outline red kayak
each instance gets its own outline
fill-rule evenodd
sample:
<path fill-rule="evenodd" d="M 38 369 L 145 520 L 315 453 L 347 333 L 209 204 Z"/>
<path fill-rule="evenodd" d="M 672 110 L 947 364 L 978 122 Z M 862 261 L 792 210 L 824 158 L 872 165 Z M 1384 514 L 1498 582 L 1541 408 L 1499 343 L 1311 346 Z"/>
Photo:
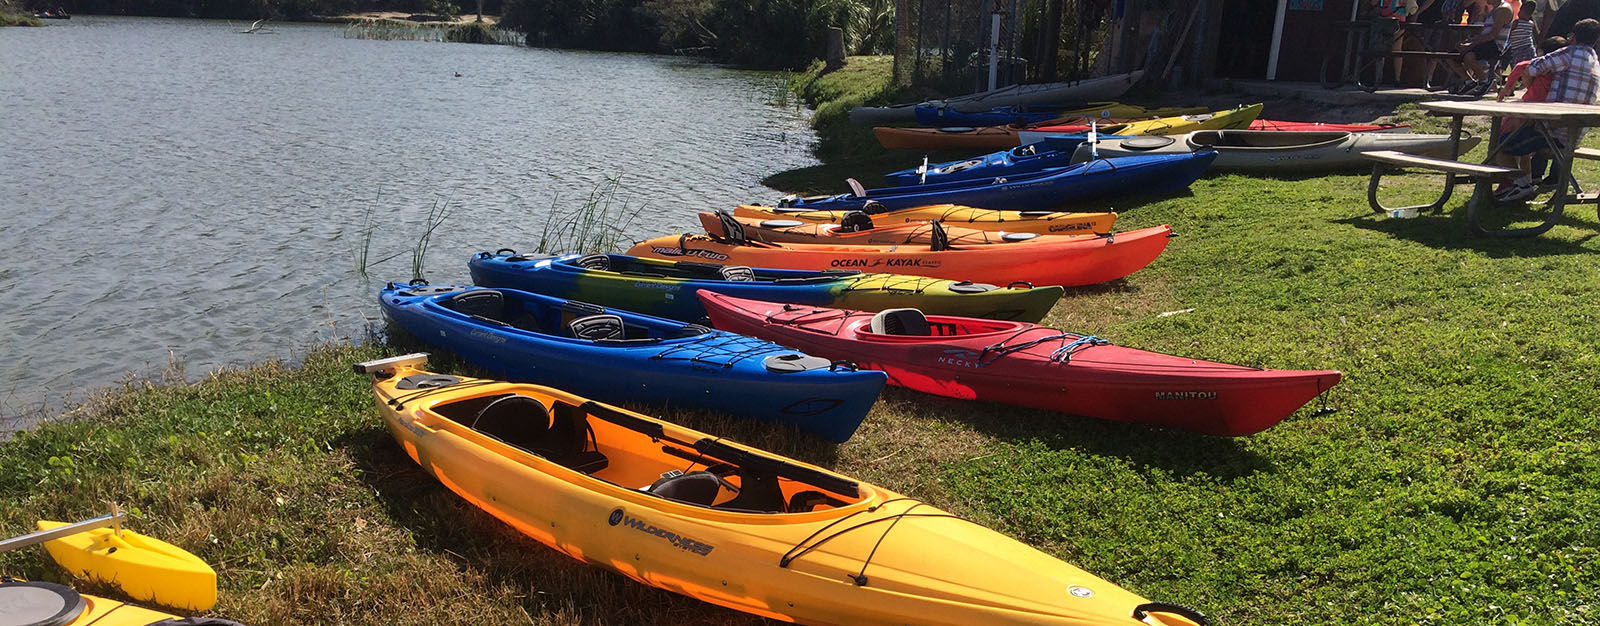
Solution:
<path fill-rule="evenodd" d="M 1190 359 L 1112 345 L 1100 339 L 1027 323 L 947 316 L 924 316 L 916 309 L 896 309 L 875 313 L 765 302 L 700 291 L 698 295 L 717 329 L 755 336 L 825 358 L 852 361 L 862 367 L 887 371 L 891 384 L 951 398 L 992 401 L 1110 420 L 1149 423 L 1214 435 L 1239 436 L 1257 433 L 1276 424 L 1338 382 L 1342 374 L 1333 370 L 1270 370 Z"/>
<path fill-rule="evenodd" d="M 1284 121 L 1256 119 L 1250 123 L 1248 130 L 1283 131 L 1363 132 L 1404 132 L 1409 129 L 1409 125 L 1385 124 L 1350 124 Z M 1037 132 L 1048 132 L 1066 134 L 1079 134 L 1089 132 L 1089 125 L 1053 125 L 1028 129 Z"/>

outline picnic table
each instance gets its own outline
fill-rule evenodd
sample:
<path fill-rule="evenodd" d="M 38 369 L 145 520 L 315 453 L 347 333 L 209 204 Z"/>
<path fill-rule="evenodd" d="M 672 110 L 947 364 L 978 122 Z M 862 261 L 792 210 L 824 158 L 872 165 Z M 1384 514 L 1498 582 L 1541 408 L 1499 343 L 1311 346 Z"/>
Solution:
<path fill-rule="evenodd" d="M 1524 237 L 1542 234 L 1554 226 L 1568 203 L 1600 204 L 1600 194 L 1584 192 L 1572 176 L 1572 162 L 1578 158 L 1600 160 L 1600 150 L 1577 148 L 1576 144 L 1551 150 L 1551 169 L 1556 176 L 1554 194 L 1548 202 L 1548 214 L 1541 224 L 1529 228 L 1507 229 L 1488 229 L 1479 222 L 1483 211 L 1493 205 L 1492 187 L 1495 181 L 1516 179 L 1522 171 L 1492 164 L 1500 148 L 1498 140 L 1505 117 L 1527 119 L 1551 147 L 1556 146 L 1553 135 L 1557 129 L 1565 129 L 1568 137 L 1578 138 L 1580 129 L 1600 125 L 1600 106 L 1558 103 L 1476 101 L 1423 101 L 1419 106 L 1435 115 L 1451 117 L 1452 146 L 1450 159 L 1440 159 L 1391 151 L 1370 152 L 1363 155 L 1374 162 L 1368 190 L 1369 205 L 1376 212 L 1438 210 L 1450 199 L 1455 184 L 1475 182 L 1474 194 L 1467 204 L 1468 224 L 1474 233 L 1498 237 Z M 1380 180 L 1388 165 L 1436 170 L 1446 173 L 1442 194 L 1430 204 L 1393 208 L 1383 206 L 1378 199 Z M 1482 164 L 1459 162 L 1459 143 L 1464 117 L 1470 114 L 1493 117 L 1488 156 Z"/>
<path fill-rule="evenodd" d="M 1461 52 L 1455 47 L 1458 42 L 1481 31 L 1482 24 L 1457 24 L 1400 22 L 1392 18 L 1371 17 L 1352 21 L 1336 22 L 1334 27 L 1345 34 L 1345 47 L 1338 57 L 1325 55 L 1322 63 L 1321 82 L 1325 88 L 1335 88 L 1346 82 L 1352 82 L 1369 91 L 1382 84 L 1388 68 L 1383 59 L 1397 58 L 1436 61 L 1460 58 Z M 1408 35 L 1416 36 L 1423 47 L 1419 50 L 1392 50 L 1392 42 L 1401 30 Z M 1441 90 L 1449 81 L 1433 84 L 1433 73 L 1431 69 L 1422 86 L 1430 90 Z M 1369 73 L 1372 79 L 1370 86 L 1365 83 Z M 1424 36 L 1440 32 L 1438 37 Z"/>

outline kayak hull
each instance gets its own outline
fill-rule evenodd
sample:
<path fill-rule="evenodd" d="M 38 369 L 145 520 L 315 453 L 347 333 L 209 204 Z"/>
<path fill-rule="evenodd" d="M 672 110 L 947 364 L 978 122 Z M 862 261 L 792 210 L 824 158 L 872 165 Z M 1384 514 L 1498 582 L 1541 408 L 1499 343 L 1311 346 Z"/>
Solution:
<path fill-rule="evenodd" d="M 424 342 L 451 350 L 470 363 L 507 378 L 551 385 L 614 401 L 705 410 L 794 426 L 834 441 L 847 441 L 874 403 L 884 383 L 883 373 L 826 366 L 796 371 L 776 370 L 769 360 L 794 355 L 795 351 L 766 342 L 719 331 L 680 336 L 692 331 L 685 323 L 515 290 L 443 286 L 427 287 L 392 283 L 379 293 L 384 316 Z M 574 318 L 591 315 L 617 315 L 624 328 L 649 332 L 649 338 L 627 333 L 624 338 L 594 341 L 561 334 Z M 499 292 L 504 314 L 470 316 L 459 299 L 484 291 Z"/>
<path fill-rule="evenodd" d="M 668 259 L 706 260 L 754 266 L 800 269 L 855 269 L 870 271 L 886 268 L 899 273 L 957 280 L 971 280 L 1003 285 L 1022 282 L 1034 285 L 1084 286 L 1123 278 L 1154 261 L 1166 247 L 1172 232 L 1166 225 L 1104 236 L 1081 236 L 1022 242 L 1013 245 L 934 251 L 924 246 L 856 246 L 789 244 L 738 245 L 705 236 L 667 236 L 641 242 L 628 251 L 631 255 Z"/>
<path fill-rule="evenodd" d="M 1071 626 L 1139 626 L 1130 613 L 1146 600 L 1014 540 L 905 496 L 806 464 L 550 388 L 461 378 L 459 383 L 418 394 L 399 389 L 398 382 L 429 372 L 407 367 L 376 373 L 372 388 L 386 426 L 408 455 L 454 493 L 540 543 L 581 561 L 617 572 L 638 582 L 717 605 L 786 622 L 823 625 L 976 624 L 1008 623 Z M 575 415 L 593 435 L 584 453 L 609 462 L 576 470 L 463 425 L 476 403 L 509 393 L 533 399 L 557 415 Z M 667 471 L 725 475 L 724 484 L 761 492 L 760 472 L 777 493 L 771 505 L 742 504 L 724 488 L 715 488 L 715 498 L 693 503 L 655 492 Z M 1153 613 L 1149 625 L 1191 626 L 1194 622 L 1172 613 Z M 845 530 L 859 523 L 871 530 Z M 412 398 L 396 407 L 393 398 Z M 1068 593 L 1075 586 L 1092 593 Z"/>
<path fill-rule="evenodd" d="M 688 322 L 702 322 L 707 315 L 695 292 L 701 290 L 770 301 L 830 306 L 876 311 L 890 308 L 913 307 L 952 315 L 1031 321 L 1043 319 L 1063 293 L 1059 287 L 1001 287 L 897 274 L 755 268 L 756 281 L 732 281 L 723 279 L 710 264 L 690 264 L 696 269 L 712 269 L 700 276 L 681 276 L 673 271 L 679 263 L 609 254 L 607 271 L 578 265 L 581 255 L 546 258 L 520 256 L 510 251 L 477 254 L 468 262 L 475 285 L 506 287 Z"/>
<path fill-rule="evenodd" d="M 154 602 L 175 608 L 202 611 L 212 608 L 217 602 L 217 586 L 215 570 L 198 557 L 172 544 L 131 531 L 100 528 L 45 542 L 45 549 L 60 566 L 79 577 L 115 584 L 130 597 L 139 601 Z M 38 530 L 49 530 L 68 525 L 64 522 L 40 520 L 37 524 Z"/>
<path fill-rule="evenodd" d="M 759 336 L 832 358 L 851 360 L 889 373 L 891 384 L 945 397 L 1004 403 L 1114 421 L 1138 422 L 1220 436 L 1252 435 L 1278 423 L 1339 381 L 1340 372 L 1267 370 L 1179 358 L 1114 345 L 1080 342 L 1082 336 L 1043 327 L 930 316 L 928 323 L 956 328 L 976 327 L 982 332 L 949 336 L 906 336 L 874 334 L 867 328 L 873 314 L 832 309 L 800 307 L 701 294 L 715 326 Z M 999 346 L 1025 346 L 1011 353 Z"/>
<path fill-rule="evenodd" d="M 889 211 L 939 204 L 953 204 L 999 210 L 1025 211 L 1056 210 L 1098 198 L 1165 193 L 1185 188 L 1208 170 L 1215 156 L 1202 152 L 1184 154 L 1161 154 L 1137 159 L 1101 160 L 1011 176 L 870 189 L 863 195 L 846 194 L 813 198 L 786 199 L 780 208 L 806 210 L 860 210 L 869 202 L 876 202 Z"/>
<path fill-rule="evenodd" d="M 930 103 L 918 104 L 914 110 L 918 124 L 929 127 L 973 126 L 971 127 L 1045 123 L 1064 118 L 1136 119 L 1205 113 L 1208 109 L 1197 107 L 1146 107 L 1107 102 L 1081 106 L 1026 105 L 998 107 L 984 111 L 965 112 L 952 107 L 942 107 Z"/>
<path fill-rule="evenodd" d="M 1118 214 L 1112 212 L 1086 213 L 1047 211 L 1004 211 L 949 204 L 935 204 L 871 214 L 874 224 L 917 223 L 937 220 L 943 223 L 981 230 L 1019 232 L 1046 235 L 1077 235 L 1110 233 Z M 813 223 L 839 223 L 850 210 L 818 210 L 745 205 L 735 208 L 734 216 L 767 219 L 790 219 Z"/>
<path fill-rule="evenodd" d="M 1205 131 L 1170 137 L 1172 141 L 1164 146 L 1149 147 L 1158 142 L 1147 139 L 1135 140 L 1111 137 L 1097 147 L 1100 158 L 1147 154 L 1177 154 L 1199 150 L 1215 151 L 1217 156 L 1212 166 L 1214 170 L 1265 174 L 1283 174 L 1371 168 L 1372 162 L 1362 157 L 1366 151 L 1395 150 L 1418 155 L 1446 158 L 1450 156 L 1451 139 L 1449 135 L 1420 134 L 1392 132 L 1370 133 L 1287 131 L 1229 131 Z M 1459 139 L 1460 152 L 1465 153 L 1477 145 L 1481 138 L 1468 136 Z M 1088 159 L 1087 147 L 1078 147 L 1075 159 Z"/>

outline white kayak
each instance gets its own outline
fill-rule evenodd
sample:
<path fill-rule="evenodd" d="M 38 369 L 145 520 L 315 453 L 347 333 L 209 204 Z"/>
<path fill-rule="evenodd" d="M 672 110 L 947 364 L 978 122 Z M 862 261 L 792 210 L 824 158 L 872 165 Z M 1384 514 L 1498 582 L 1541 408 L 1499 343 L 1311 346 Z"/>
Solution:
<path fill-rule="evenodd" d="M 1168 153 L 1177 154 L 1212 149 L 1219 154 L 1211 166 L 1212 170 L 1276 174 L 1369 168 L 1372 162 L 1361 157 L 1364 152 L 1388 150 L 1445 158 L 1450 157 L 1451 135 L 1384 132 L 1373 133 L 1224 130 L 1209 130 L 1169 136 L 1102 136 L 1096 147 L 1099 158 Z M 1478 137 L 1464 136 L 1460 138 L 1460 154 L 1469 151 L 1481 141 Z M 1078 146 L 1073 162 L 1091 160 L 1090 147 L 1085 144 Z"/>
<path fill-rule="evenodd" d="M 1143 78 L 1144 70 L 1128 73 L 1082 80 L 1050 83 L 1013 85 L 995 90 L 940 100 L 878 107 L 855 107 L 848 112 L 850 121 L 859 125 L 875 125 L 916 120 L 915 110 L 919 106 L 947 107 L 966 113 L 986 111 L 998 107 L 1011 106 L 1061 104 L 1114 100 L 1122 95 Z"/>

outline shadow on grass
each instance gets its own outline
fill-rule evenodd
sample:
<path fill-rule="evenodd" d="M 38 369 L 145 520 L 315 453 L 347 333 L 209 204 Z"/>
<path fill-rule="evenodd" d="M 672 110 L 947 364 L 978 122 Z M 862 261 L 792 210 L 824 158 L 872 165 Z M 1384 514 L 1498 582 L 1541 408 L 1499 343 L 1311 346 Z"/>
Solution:
<path fill-rule="evenodd" d="M 1035 440 L 1054 450 L 1078 450 L 1094 455 L 1125 459 L 1138 465 L 1158 468 L 1180 475 L 1202 473 L 1225 481 L 1273 470 L 1271 463 L 1232 438 L 1211 436 L 1142 424 L 1108 421 L 1049 411 L 985 402 L 976 402 L 937 397 L 899 388 L 889 388 L 884 391 L 885 398 L 914 401 L 922 408 L 919 417 L 964 424 L 979 432 L 1008 441 Z"/>
<path fill-rule="evenodd" d="M 1469 228 L 1464 206 L 1449 212 L 1423 215 L 1410 219 L 1395 219 L 1373 213 L 1333 221 L 1362 229 L 1386 233 L 1392 236 L 1440 249 L 1466 249 L 1493 258 L 1555 256 L 1559 255 L 1592 254 L 1593 250 L 1584 245 L 1600 232 L 1586 234 L 1574 240 L 1553 239 L 1547 236 L 1507 239 L 1472 234 Z M 1510 226 L 1526 227 L 1543 220 L 1548 213 L 1524 208 L 1496 207 L 1486 225 L 1490 228 Z M 1596 231 L 1600 231 L 1600 223 L 1573 213 L 1574 207 L 1583 212 L 1592 212 L 1592 205 L 1581 205 L 1577 207 L 1568 206 L 1558 224 Z"/>

